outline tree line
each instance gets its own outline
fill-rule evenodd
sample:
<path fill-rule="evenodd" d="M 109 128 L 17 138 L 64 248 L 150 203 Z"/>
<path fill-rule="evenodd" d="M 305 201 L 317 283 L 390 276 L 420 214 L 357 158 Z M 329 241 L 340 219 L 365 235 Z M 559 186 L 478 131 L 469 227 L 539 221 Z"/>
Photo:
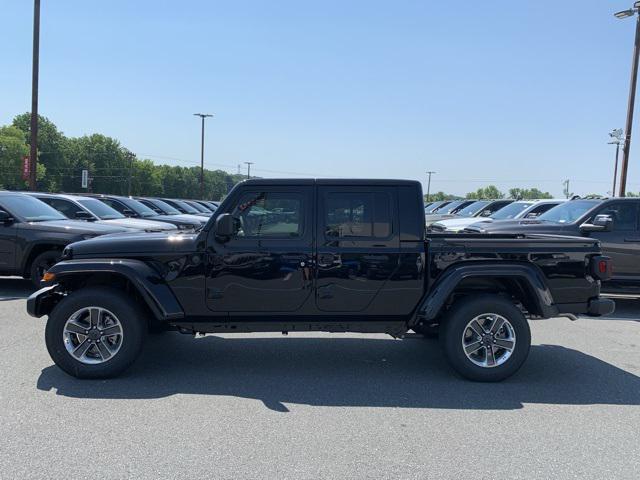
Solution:
<path fill-rule="evenodd" d="M 148 159 L 139 158 L 113 138 L 100 134 L 93 134 L 80 137 L 66 137 L 49 118 L 38 116 L 38 166 L 36 174 L 37 190 L 55 192 L 79 192 L 88 191 L 81 188 L 82 170 L 88 170 L 90 181 L 88 192 L 124 195 L 179 197 L 198 197 L 200 190 L 200 168 L 196 166 L 190 167 L 159 165 Z M 0 127 L 0 188 L 10 190 L 24 190 L 29 186 L 22 176 L 22 158 L 29 155 L 30 135 L 30 113 L 16 115 L 11 124 Z M 217 200 L 224 196 L 243 176 L 216 170 L 204 169 L 204 198 Z"/>
<path fill-rule="evenodd" d="M 493 185 L 488 186 L 479 188 L 476 191 L 468 193 L 463 197 L 450 194 L 440 191 L 430 194 L 430 201 L 473 199 L 481 200 L 486 199 L 499 199 L 506 198 L 527 200 L 536 199 L 550 199 L 554 197 L 549 192 L 545 192 L 535 188 L 510 188 L 506 194 Z"/>

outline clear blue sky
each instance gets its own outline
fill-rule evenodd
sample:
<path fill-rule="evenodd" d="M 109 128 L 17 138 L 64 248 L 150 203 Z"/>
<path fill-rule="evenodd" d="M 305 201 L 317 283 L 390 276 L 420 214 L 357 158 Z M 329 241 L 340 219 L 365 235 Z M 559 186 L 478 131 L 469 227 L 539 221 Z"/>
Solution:
<path fill-rule="evenodd" d="M 238 163 L 253 161 L 255 174 L 268 177 L 301 175 L 412 178 L 425 180 L 425 170 L 436 170 L 431 189 L 462 194 L 492 182 L 500 188 L 537 186 L 560 196 L 562 180 L 570 177 L 574 193 L 605 193 L 612 188 L 613 147 L 607 144 L 609 130 L 624 126 L 634 22 L 616 20 L 611 13 L 629 7 L 632 1 L 571 0 L 489 1 L 246 1 L 130 1 L 42 0 L 40 111 L 70 136 L 98 132 L 115 137 L 140 156 L 171 164 L 190 165 L 199 163 L 199 120 L 191 115 L 199 110 L 217 114 L 208 124 L 206 166 L 234 171 Z M 14 115 L 30 109 L 32 1 L 1 0 L 0 124 L 9 123 Z M 629 190 L 640 191 L 640 123 L 631 156 Z"/>

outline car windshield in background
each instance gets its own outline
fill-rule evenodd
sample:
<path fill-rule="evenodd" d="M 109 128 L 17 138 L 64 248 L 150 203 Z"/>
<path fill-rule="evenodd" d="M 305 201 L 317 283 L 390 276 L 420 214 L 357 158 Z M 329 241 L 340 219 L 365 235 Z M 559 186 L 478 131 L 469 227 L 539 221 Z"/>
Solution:
<path fill-rule="evenodd" d="M 434 212 L 441 207 L 447 202 L 444 201 L 437 201 L 432 203 L 426 208 L 426 212 L 428 213 L 432 213 Z"/>
<path fill-rule="evenodd" d="M 533 202 L 513 202 L 494 213 L 489 217 L 495 220 L 499 220 L 514 219 L 521 213 L 532 205 L 533 205 Z"/>
<path fill-rule="evenodd" d="M 454 201 L 443 207 L 439 209 L 437 213 L 442 214 L 450 214 L 461 205 L 466 202 L 463 200 L 459 200 L 461 201 Z"/>
<path fill-rule="evenodd" d="M 490 201 L 477 201 L 458 211 L 457 215 L 462 217 L 469 216 L 473 216 L 490 203 Z"/>
<path fill-rule="evenodd" d="M 571 200 L 555 207 L 538 217 L 539 220 L 544 221 L 558 223 L 573 223 L 595 206 L 601 203 L 601 200 Z"/>
<path fill-rule="evenodd" d="M 205 207 L 194 201 L 187 203 L 201 213 L 208 213 L 206 214 L 212 213 L 211 210 L 210 210 Z"/>
<path fill-rule="evenodd" d="M 127 207 L 134 211 L 142 217 L 153 217 L 159 214 L 153 210 L 146 205 L 139 201 L 132 199 L 127 199 L 123 201 Z"/>
<path fill-rule="evenodd" d="M 202 212 L 200 212 L 185 202 L 178 200 L 173 199 L 173 202 L 185 210 L 187 213 L 192 214 L 198 214 Z"/>
<path fill-rule="evenodd" d="M 102 202 L 98 200 L 90 198 L 92 199 L 79 199 L 78 203 L 89 210 L 101 219 L 106 220 L 126 218 L 123 214 L 120 213 L 116 210 Z"/>
<path fill-rule="evenodd" d="M 140 201 L 148 205 L 152 205 L 162 211 L 158 213 L 164 213 L 170 215 L 178 215 L 182 213 L 174 207 L 165 202 L 161 200 L 156 199 L 150 200 L 152 199 L 145 199 Z"/>
<path fill-rule="evenodd" d="M 68 220 L 66 217 L 56 210 L 38 199 L 25 195 L 8 195 L 1 198 L 2 204 L 13 214 L 23 218 L 27 221 L 34 222 L 56 220 Z"/>

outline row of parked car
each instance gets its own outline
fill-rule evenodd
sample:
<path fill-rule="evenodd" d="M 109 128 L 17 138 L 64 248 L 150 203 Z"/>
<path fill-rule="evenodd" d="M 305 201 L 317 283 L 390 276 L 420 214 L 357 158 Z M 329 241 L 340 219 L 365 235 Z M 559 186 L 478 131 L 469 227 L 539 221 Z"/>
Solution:
<path fill-rule="evenodd" d="M 142 232 L 158 232 L 194 230 L 202 227 L 217 208 L 219 203 L 213 201 L 160 198 L 140 198 L 94 194 L 56 194 L 36 192 L 0 192 L 0 276 L 19 276 L 31 279 L 34 285 L 38 287 L 40 279 L 47 269 L 58 261 L 65 246 L 71 243 L 101 235 Z"/>
<path fill-rule="evenodd" d="M 599 239 L 603 253 L 612 259 L 614 268 L 612 278 L 603 284 L 603 292 L 613 296 L 640 297 L 640 198 L 580 198 L 576 197 L 569 200 L 562 199 L 534 200 L 482 200 L 478 201 L 464 200 L 448 202 L 435 202 L 425 205 L 427 229 L 432 233 L 489 234 L 545 234 L 589 237 Z"/>

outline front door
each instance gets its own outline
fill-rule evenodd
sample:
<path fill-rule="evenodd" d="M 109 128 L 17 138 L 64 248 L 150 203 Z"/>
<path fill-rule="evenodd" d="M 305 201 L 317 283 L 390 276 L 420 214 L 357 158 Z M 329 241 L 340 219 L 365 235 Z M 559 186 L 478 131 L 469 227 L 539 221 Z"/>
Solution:
<path fill-rule="evenodd" d="M 613 226 L 610 232 L 592 232 L 589 236 L 600 240 L 603 253 L 611 257 L 613 265 L 613 280 L 640 280 L 640 233 L 638 229 L 639 202 L 635 200 L 626 200 L 608 203 L 596 212 L 594 216 L 602 214 L 610 216 L 613 220 Z"/>
<path fill-rule="evenodd" d="M 313 186 L 288 186 L 284 189 L 258 186 L 253 189 L 243 189 L 240 195 L 219 213 L 230 213 L 235 220 L 235 234 L 222 244 L 211 231 L 208 240 L 208 264 L 206 286 L 207 304 L 209 309 L 216 312 L 237 312 L 258 313 L 294 312 L 300 309 L 313 292 L 313 214 L 312 203 Z"/>
<path fill-rule="evenodd" d="M 329 185 L 318 187 L 317 247 L 317 284 L 316 303 L 319 310 L 329 312 L 364 312 L 398 267 L 400 242 L 397 223 L 396 189 L 392 187 L 347 187 Z"/>

